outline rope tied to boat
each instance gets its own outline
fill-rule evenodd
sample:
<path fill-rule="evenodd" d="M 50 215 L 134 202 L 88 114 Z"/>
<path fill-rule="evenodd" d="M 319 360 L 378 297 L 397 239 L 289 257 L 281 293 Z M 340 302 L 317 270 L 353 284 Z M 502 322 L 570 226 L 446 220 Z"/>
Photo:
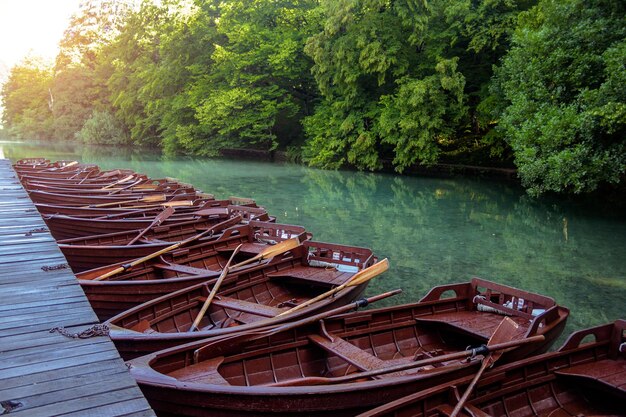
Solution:
<path fill-rule="evenodd" d="M 57 332 L 66 337 L 76 339 L 76 338 L 83 339 L 94 337 L 103 336 L 108 336 L 110 332 L 110 328 L 105 324 L 96 324 L 89 328 L 77 333 L 72 333 L 63 327 L 57 327 L 50 329 L 50 333 Z"/>
<path fill-rule="evenodd" d="M 69 267 L 70 266 L 66 263 L 62 263 L 64 264 L 50 265 L 52 266 L 45 265 L 41 267 L 42 270 L 46 272 L 55 270 L 68 269 Z"/>
<path fill-rule="evenodd" d="M 41 233 L 50 231 L 46 228 L 44 227 L 40 227 L 42 228 L 33 229 L 25 233 L 25 236 L 32 236 L 34 232 L 35 233 Z"/>
<path fill-rule="evenodd" d="M 254 234 L 254 239 L 259 242 L 271 245 L 276 245 L 278 242 L 275 240 L 270 239 L 261 237 L 262 235 L 258 232 Z"/>

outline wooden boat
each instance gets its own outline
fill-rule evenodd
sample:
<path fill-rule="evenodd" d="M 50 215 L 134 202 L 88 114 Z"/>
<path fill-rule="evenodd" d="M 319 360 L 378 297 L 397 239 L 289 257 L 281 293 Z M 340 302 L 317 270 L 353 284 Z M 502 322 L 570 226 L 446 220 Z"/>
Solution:
<path fill-rule="evenodd" d="M 112 186 L 115 184 L 121 187 L 131 184 L 140 179 L 148 179 L 145 175 L 135 173 L 131 170 L 123 170 L 101 171 L 98 168 L 84 172 L 79 171 L 68 177 L 68 175 L 58 176 L 52 176 L 45 172 L 22 174 L 17 173 L 21 182 L 27 184 L 31 182 L 41 183 L 51 185 L 65 186 L 74 185 L 79 186 L 83 185 L 96 186 Z"/>
<path fill-rule="evenodd" d="M 314 323 L 304 320 L 304 325 L 294 328 L 286 324 L 283 331 L 262 330 L 206 341 L 193 342 L 130 360 L 130 370 L 152 407 L 159 415 L 206 416 L 349 416 L 361 411 L 476 371 L 482 355 L 451 361 L 447 355 L 465 351 L 467 346 L 479 345 L 489 339 L 506 314 L 517 324 L 514 336 L 517 342 L 542 339 L 507 352 L 499 359 L 502 363 L 545 351 L 562 331 L 569 311 L 555 304 L 554 299 L 479 279 L 466 283 L 436 287 L 418 303 L 349 313 L 333 317 Z M 445 293 L 452 294 L 450 298 L 439 298 Z"/>
<path fill-rule="evenodd" d="M 339 288 L 333 296 L 324 297 L 301 309 L 282 315 L 292 308 L 351 279 L 361 270 L 371 275 L 367 280 L 385 271 L 387 263 L 382 261 L 365 271 L 374 261 L 369 251 L 348 254 L 345 247 L 334 245 L 306 242 L 310 249 L 315 245 L 314 251 L 309 253 L 307 263 L 280 268 L 267 274 L 269 281 L 258 282 L 253 286 L 236 284 L 233 288 L 220 290 L 203 319 L 199 323 L 196 331 L 190 331 L 191 324 L 198 315 L 212 288 L 212 283 L 203 283 L 168 294 L 125 311 L 104 322 L 110 327 L 110 335 L 122 357 L 126 360 L 159 350 L 196 340 L 223 336 L 300 319 L 321 311 L 332 309 L 342 309 L 348 312 L 352 307 L 345 308 L 345 304 L 353 300 L 362 292 L 366 285 L 356 281 L 346 288 Z"/>
<path fill-rule="evenodd" d="M 101 268 L 77 274 L 77 278 L 98 317 L 103 321 L 142 303 L 184 288 L 211 280 L 215 280 L 236 246 L 241 243 L 251 243 L 249 237 L 232 233 L 228 229 L 220 239 L 170 254 L 161 257 L 160 262 L 148 261 L 149 267 L 137 264 L 137 268 L 104 280 L 94 280 L 114 267 Z M 310 274 L 300 279 L 306 282 L 311 281 L 328 280 L 339 284 L 348 279 L 359 270 L 372 262 L 374 256 L 368 249 L 306 241 L 301 246 L 263 262 L 232 270 L 228 273 L 222 287 L 226 291 L 236 285 L 242 288 L 249 285 L 249 291 L 255 292 L 276 286 L 273 277 L 278 274 L 289 275 Z M 313 248 L 330 254 L 344 252 L 352 265 L 354 271 L 327 271 L 324 266 L 316 267 L 308 261 L 315 258 L 307 252 Z M 244 246 L 235 260 L 236 263 L 244 261 L 259 253 L 263 245 L 255 243 Z M 197 250 L 199 246 L 205 252 L 201 255 L 189 256 L 192 250 Z M 291 234 L 286 229 L 284 236 Z"/>
<path fill-rule="evenodd" d="M 118 232 L 125 232 L 145 229 L 152 224 L 154 218 L 146 218 L 98 219 L 86 218 L 58 215 L 42 215 L 54 238 L 60 241 L 76 238 L 82 238 Z M 190 223 L 201 223 L 207 221 L 218 222 L 234 216 L 241 215 L 244 220 L 271 220 L 264 209 L 259 208 L 228 205 L 230 206 L 205 209 L 200 213 L 190 212 L 184 213 L 180 216 L 174 215 L 162 222 L 160 226 L 152 230 L 158 230 L 162 227 L 174 226 L 180 223 L 186 227 L 194 227 Z"/>
<path fill-rule="evenodd" d="M 35 157 L 31 158 L 24 158 L 17 161 L 14 165 L 17 169 L 21 169 L 23 167 L 28 167 L 32 166 L 35 167 L 49 164 L 51 162 L 49 159 L 41 157 Z"/>
<path fill-rule="evenodd" d="M 177 214 L 187 211 L 196 211 L 204 208 L 225 206 L 231 203 L 227 200 L 202 199 L 198 199 L 193 201 L 182 201 L 180 205 L 176 204 L 169 204 L 165 205 L 162 203 L 145 204 L 140 206 L 122 207 L 99 207 L 77 206 L 65 206 L 45 204 L 35 204 L 41 215 L 62 215 L 80 218 L 91 218 L 100 220 L 117 219 L 136 217 L 153 217 L 161 212 L 166 207 L 171 206 L 175 207 Z"/>
<path fill-rule="evenodd" d="M 142 230 L 137 230 L 63 240 L 57 242 L 72 269 L 76 273 L 115 264 L 123 263 L 132 259 L 144 257 L 170 246 L 174 243 L 190 238 L 210 228 L 214 229 L 211 235 L 198 240 L 198 244 L 216 239 L 222 236 L 222 231 L 241 223 L 246 223 L 253 229 L 258 231 L 265 227 L 265 222 L 269 220 L 268 216 L 263 217 L 264 221 L 250 220 L 250 215 L 245 218 L 240 214 L 244 213 L 249 214 L 247 208 L 242 210 L 233 206 L 229 214 L 225 219 L 212 217 L 160 226 L 148 230 L 141 239 L 132 245 L 127 245 L 131 240 L 135 239 Z M 291 232 L 300 229 L 304 234 L 304 229 L 297 226 L 290 226 Z"/>
<path fill-rule="evenodd" d="M 138 183 L 140 185 L 144 183 L 154 185 L 154 181 L 160 180 L 150 180 L 146 175 L 133 173 L 128 174 L 127 171 L 114 170 L 116 171 L 91 171 L 86 175 L 76 178 L 50 178 L 43 174 L 35 175 L 23 175 L 20 179 L 24 185 L 24 188 L 28 189 L 30 184 L 37 184 L 61 187 L 83 188 L 106 187 L 116 187 L 121 188 Z"/>
<path fill-rule="evenodd" d="M 238 329 L 209 327 L 205 330 L 192 333 L 186 331 L 190 324 L 189 317 L 195 317 L 198 307 L 198 301 L 204 297 L 208 288 L 201 284 L 146 303 L 124 312 L 108 320 L 112 328 L 111 337 L 123 358 L 128 359 L 205 337 L 215 337 L 231 333 Z M 446 299 L 431 299 L 389 310 L 385 309 L 378 311 L 375 320 L 383 321 L 394 315 L 419 317 L 423 321 L 430 319 L 434 316 L 424 315 L 424 311 L 442 310 L 458 304 L 472 302 L 467 299 L 474 291 L 478 291 L 478 285 L 471 288 L 472 284 L 461 284 L 468 289 L 459 290 L 462 295 L 454 300 Z M 547 298 L 544 303 L 554 310 L 549 314 L 557 321 L 553 325 L 563 326 L 568 312 L 559 309 Z M 486 323 L 488 317 L 494 324 L 502 316 L 478 314 L 474 313 Z M 258 316 L 262 317 L 268 314 L 262 310 L 258 310 Z M 255 310 L 244 304 L 247 312 Z M 172 308 L 175 304 L 176 312 L 172 315 Z M 463 313 L 457 310 L 456 314 L 460 317 Z M 483 338 L 488 338 L 488 333 L 484 332 Z M 542 317 L 533 319 L 541 321 Z M 555 312 L 561 315 L 556 317 Z"/>
<path fill-rule="evenodd" d="M 626 416 L 626 321 L 618 320 L 614 323 L 574 332 L 558 351 L 528 358 L 488 371 L 480 379 L 481 383 L 465 406 L 461 416 L 469 415 L 485 417 L 508 416 L 522 417 L 541 416 Z M 470 378 L 462 378 L 412 394 L 359 415 L 359 417 L 400 417 L 449 416 L 456 405 L 459 392 L 463 393 L 470 382 Z M 587 339 L 592 339 L 587 343 L 581 343 Z"/>
<path fill-rule="evenodd" d="M 29 192 L 29 196 L 33 202 L 38 203 L 60 205 L 71 206 L 102 205 L 115 204 L 116 202 L 139 203 L 158 201 L 193 200 L 199 198 L 195 190 L 181 189 L 171 191 L 167 191 L 162 193 L 157 193 L 150 191 L 130 194 L 98 196 L 94 195 L 85 195 L 63 194 L 34 190 Z M 156 197 L 162 196 L 161 200 Z"/>
<path fill-rule="evenodd" d="M 53 162 L 41 160 L 37 161 L 35 159 L 31 160 L 32 164 L 18 161 L 19 162 L 13 165 L 15 171 L 19 173 L 55 173 L 62 172 L 66 173 L 87 170 L 99 169 L 96 165 L 90 164 L 82 164 L 77 161 L 64 160 Z"/>
<path fill-rule="evenodd" d="M 86 190 L 98 188 L 102 189 L 106 187 L 111 191 L 121 190 L 127 188 L 158 187 L 169 182 L 164 179 L 151 179 L 142 174 L 131 174 L 118 179 L 119 174 L 115 174 L 115 179 L 104 174 L 100 177 L 93 177 L 78 180 L 38 178 L 33 179 L 27 178 L 23 178 L 22 183 L 27 190 L 32 190 L 49 187 L 60 188 L 68 188 L 74 190 Z"/>
<path fill-rule="evenodd" d="M 92 196 L 135 195 L 137 194 L 162 193 L 172 192 L 175 190 L 185 190 L 189 192 L 193 192 L 194 188 L 187 184 L 164 182 L 157 185 L 150 184 L 146 184 L 146 180 L 139 179 L 124 187 L 114 187 L 106 188 L 102 186 L 94 185 L 54 185 L 43 184 L 36 182 L 26 181 L 25 188 L 29 191 L 41 191 L 58 194 L 64 194 Z"/>
<path fill-rule="evenodd" d="M 53 180 L 53 179 L 65 181 L 84 182 L 88 181 L 106 179 L 108 182 L 118 180 L 135 173 L 130 170 L 120 170 L 101 172 L 96 165 L 79 165 L 78 168 L 73 167 L 72 169 L 66 168 L 51 169 L 28 171 L 21 170 L 16 171 L 20 180 L 33 179 Z"/>

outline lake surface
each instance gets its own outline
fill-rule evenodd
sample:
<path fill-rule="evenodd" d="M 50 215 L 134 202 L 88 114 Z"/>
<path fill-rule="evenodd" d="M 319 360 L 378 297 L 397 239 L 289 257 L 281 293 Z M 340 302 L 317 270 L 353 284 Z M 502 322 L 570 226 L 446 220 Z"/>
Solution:
<path fill-rule="evenodd" d="M 40 145 L 0 142 L 5 157 L 15 160 L 27 157 L 42 156 L 52 160 L 71 159 L 97 164 L 103 169 L 128 168 L 155 178 L 167 176 L 175 177 L 219 198 L 233 196 L 253 198 L 281 222 L 305 226 L 317 240 L 372 248 L 377 256 L 389 258 L 391 267 L 387 273 L 371 281 L 368 291 L 369 295 L 400 287 L 404 293 L 377 305 L 416 301 L 435 285 L 466 281 L 476 276 L 553 297 L 558 303 L 572 309 L 565 333 L 626 317 L 626 213 L 614 212 L 611 208 L 567 203 L 556 200 L 533 200 L 514 184 L 472 179 L 438 179 L 343 171 L 324 171 L 291 164 L 209 159 L 171 159 L 147 152 L 112 148 L 97 148 L 78 145 Z"/>

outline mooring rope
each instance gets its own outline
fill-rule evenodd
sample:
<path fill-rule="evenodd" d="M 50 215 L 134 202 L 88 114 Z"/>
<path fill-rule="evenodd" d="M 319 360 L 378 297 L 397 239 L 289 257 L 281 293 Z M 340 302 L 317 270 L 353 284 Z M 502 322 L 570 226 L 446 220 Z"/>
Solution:
<path fill-rule="evenodd" d="M 63 327 L 57 327 L 50 329 L 50 333 L 58 332 L 62 335 L 67 337 L 76 339 L 77 338 L 83 339 L 100 336 L 108 336 L 110 331 L 108 325 L 104 324 L 96 324 L 89 328 L 77 333 L 72 333 Z"/>
<path fill-rule="evenodd" d="M 67 263 L 63 263 L 63 264 L 52 265 L 50 266 L 46 265 L 41 267 L 42 270 L 46 272 L 54 270 L 66 269 L 70 267 L 69 266 Z"/>

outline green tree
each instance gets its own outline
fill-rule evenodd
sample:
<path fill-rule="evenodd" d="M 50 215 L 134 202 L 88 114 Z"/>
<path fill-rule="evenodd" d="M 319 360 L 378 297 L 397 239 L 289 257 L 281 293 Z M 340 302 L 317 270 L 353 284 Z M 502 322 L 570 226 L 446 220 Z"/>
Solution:
<path fill-rule="evenodd" d="M 626 82 L 625 3 L 608 0 L 568 0 L 564 1 L 544 0 L 538 6 L 523 14 L 513 37 L 513 45 L 498 71 L 494 91 L 500 93 L 505 103 L 499 122 L 514 153 L 520 176 L 524 184 L 533 195 L 548 191 L 581 193 L 594 190 L 602 183 L 617 183 L 622 179 L 626 168 Z"/>
<path fill-rule="evenodd" d="M 315 84 L 310 74 L 311 61 L 303 52 L 305 40 L 319 29 L 319 17 L 316 11 L 317 0 L 289 0 L 277 2 L 259 0 L 218 2 L 210 7 L 203 6 L 202 12 L 214 25 L 211 61 L 203 68 L 194 67 L 198 71 L 188 89 L 190 105 L 195 111 L 196 124 L 179 129 L 178 145 L 186 151 L 197 154 L 212 155 L 224 147 L 252 147 L 268 150 L 275 149 L 278 145 L 286 146 L 301 136 L 300 119 L 307 114 L 311 102 L 315 99 Z"/>
<path fill-rule="evenodd" d="M 119 33 L 121 23 L 127 14 L 130 7 L 124 2 L 110 0 L 100 1 L 90 0 L 81 3 L 79 11 L 73 15 L 60 43 L 60 51 L 57 55 L 51 92 L 53 99 L 52 112 L 54 117 L 52 136 L 57 139 L 66 140 L 74 139 L 76 133 L 81 130 L 85 121 L 91 117 L 93 111 L 106 111 L 110 108 L 106 83 L 110 69 L 109 59 L 103 56 L 103 48 L 111 42 Z"/>
<path fill-rule="evenodd" d="M 1 91 L 3 112 L 2 119 L 4 127 L 10 136 L 20 139 L 34 139 L 41 140 L 50 138 L 50 130 L 52 123 L 52 115 L 51 110 L 52 102 L 50 92 L 52 77 L 52 70 L 42 62 L 28 57 L 25 61 L 11 68 L 8 79 L 4 84 Z"/>
<path fill-rule="evenodd" d="M 128 139 L 124 128 L 116 117 L 110 113 L 95 110 L 88 120 L 86 120 L 81 130 L 76 133 L 76 138 L 85 143 L 116 145 L 128 144 Z"/>
<path fill-rule="evenodd" d="M 322 8 L 326 17 L 324 29 L 309 40 L 306 51 L 315 60 L 313 71 L 323 98 L 314 115 L 304 121 L 309 140 L 305 152 L 305 159 L 312 165 L 335 168 L 348 163 L 362 169 L 379 169 L 382 165 L 382 158 L 392 158 L 398 172 L 415 163 L 435 163 L 443 153 L 451 154 L 470 147 L 491 146 L 491 142 L 479 143 L 475 136 L 481 136 L 491 129 L 490 119 L 482 117 L 492 100 L 488 92 L 492 67 L 506 50 L 514 22 L 519 12 L 529 6 L 530 1 L 490 0 L 475 1 L 435 0 L 429 2 L 414 0 L 387 1 L 383 0 L 322 0 Z"/>

